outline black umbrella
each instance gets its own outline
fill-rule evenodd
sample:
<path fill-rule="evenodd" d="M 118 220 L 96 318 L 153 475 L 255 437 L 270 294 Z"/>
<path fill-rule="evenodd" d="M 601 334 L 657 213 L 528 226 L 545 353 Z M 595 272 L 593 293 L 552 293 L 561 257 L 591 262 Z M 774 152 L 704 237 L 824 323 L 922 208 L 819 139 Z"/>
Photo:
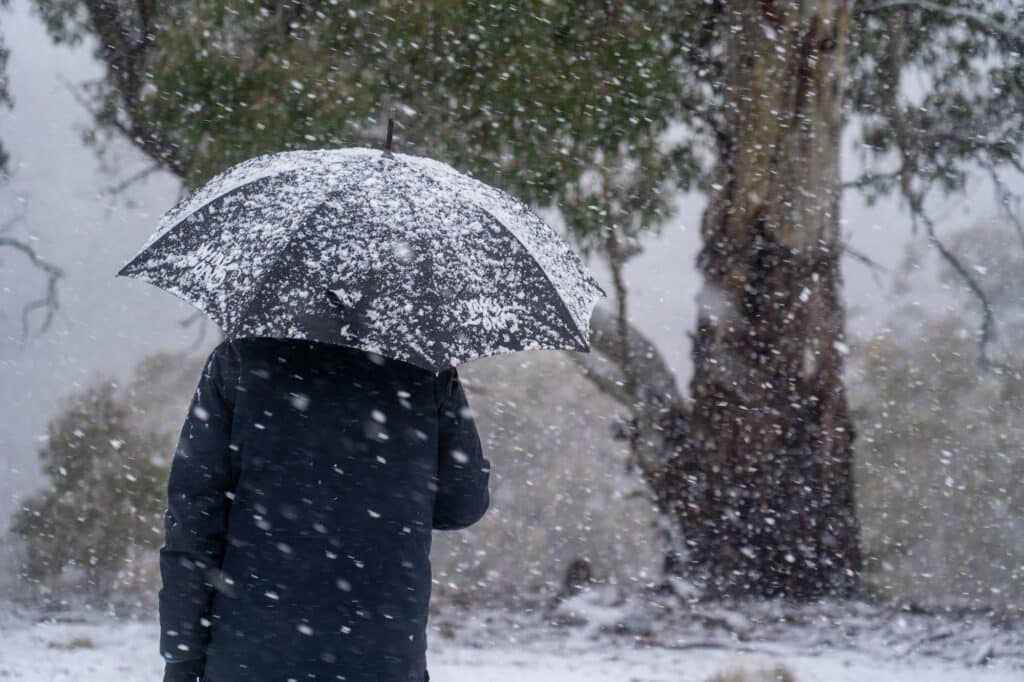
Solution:
<path fill-rule="evenodd" d="M 355 347 L 436 370 L 484 356 L 529 349 L 589 350 L 589 315 L 603 292 L 565 242 L 523 203 L 440 162 L 409 155 L 357 148 L 279 153 L 257 157 L 227 169 L 169 211 L 148 243 L 118 274 L 144 280 L 189 301 L 215 320 L 229 338 L 266 337 L 307 339 Z"/>

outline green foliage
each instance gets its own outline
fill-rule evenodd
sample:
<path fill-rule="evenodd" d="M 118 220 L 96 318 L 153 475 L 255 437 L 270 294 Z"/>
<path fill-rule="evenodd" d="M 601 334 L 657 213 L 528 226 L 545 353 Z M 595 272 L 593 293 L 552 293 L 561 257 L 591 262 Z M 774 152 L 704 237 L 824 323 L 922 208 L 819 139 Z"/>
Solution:
<path fill-rule="evenodd" d="M 557 205 L 583 248 L 599 247 L 611 226 L 628 238 L 665 220 L 669 193 L 688 185 L 699 171 L 695 149 L 689 140 L 666 141 L 664 134 L 673 118 L 679 118 L 679 73 L 674 46 L 662 36 L 672 11 L 655 2 L 615 6 L 593 0 L 578 3 L 398 2 L 273 2 L 194 0 L 154 5 L 149 36 L 135 43 L 145 56 L 144 85 L 132 99 L 130 118 L 180 160 L 181 175 L 189 185 L 197 185 L 229 165 L 263 152 L 381 143 L 381 122 L 392 112 L 399 123 L 397 149 L 441 158 L 536 205 Z M 81 20 L 81 4 L 64 0 L 36 0 L 36 6 L 57 41 L 74 40 L 90 29 Z M 114 71 L 95 89 L 103 124 L 115 122 L 125 87 Z M 125 5 L 124 15 L 138 22 L 138 14 Z"/>
<path fill-rule="evenodd" d="M 539 206 L 555 206 L 584 249 L 605 248 L 611 236 L 624 243 L 665 221 L 672 192 L 702 181 L 702 151 L 722 151 L 721 120 L 731 98 L 723 78 L 723 35 L 733 25 L 724 3 L 612 3 L 596 0 L 569 3 L 534 0 L 519 3 L 308 0 L 191 0 L 173 3 L 34 0 L 55 42 L 73 43 L 95 33 L 97 57 L 108 64 L 108 76 L 90 86 L 99 133 L 125 135 L 193 187 L 231 164 L 261 153 L 280 150 L 380 144 L 383 120 L 391 113 L 399 120 L 398 149 L 442 158 Z M 923 3 L 876 0 L 855 4 L 846 87 L 848 118 L 861 127 L 866 173 L 857 184 L 872 200 L 893 191 L 961 190 L 971 167 L 1021 167 L 1019 150 L 1024 138 L 1023 8 L 1012 0 L 939 0 Z"/>
<path fill-rule="evenodd" d="M 58 45 L 63 45 L 71 47 L 79 45 L 85 37 L 89 35 L 88 15 L 84 3 L 79 0 L 47 0 L 34 3 L 36 11 L 43 21 L 52 40 Z M 101 46 L 96 46 L 97 55 L 101 54 Z M 112 3 L 119 4 L 127 8 L 127 3 Z"/>
<path fill-rule="evenodd" d="M 162 513 L 165 506 L 164 484 L 166 456 L 160 457 L 164 440 L 135 426 L 131 409 L 112 382 L 97 383 L 73 396 L 49 428 L 47 442 L 39 452 L 49 486 L 28 500 L 14 518 L 11 531 L 23 541 L 22 577 L 47 587 L 67 587 L 102 596 L 140 580 L 162 539 Z"/>
<path fill-rule="evenodd" d="M 877 167 L 864 175 L 861 187 L 871 201 L 894 191 L 925 193 L 932 188 L 944 192 L 963 191 L 970 171 L 978 169 L 1022 168 L 1020 150 L 1024 140 L 1024 5 L 1016 0 L 937 0 L 927 3 L 899 3 L 874 0 L 859 4 L 853 28 L 853 47 L 847 87 L 847 107 L 851 118 L 860 124 L 863 161 Z"/>
<path fill-rule="evenodd" d="M 15 517 L 10 531 L 20 541 L 21 575 L 27 581 L 62 595 L 66 590 L 89 599 L 153 594 L 158 586 L 157 549 L 163 541 L 163 513 L 166 506 L 165 482 L 178 432 L 202 364 L 200 359 L 176 353 L 156 353 L 141 360 L 131 381 L 123 385 L 101 380 L 69 398 L 61 413 L 50 423 L 47 441 L 39 453 L 48 485 L 27 500 Z"/>
<path fill-rule="evenodd" d="M 159 585 L 157 550 L 163 540 L 163 514 L 166 507 L 166 479 L 182 420 L 202 366 L 202 358 L 161 351 L 140 360 L 129 383 L 98 380 L 68 398 L 48 428 L 47 440 L 38 452 L 46 481 L 39 491 L 24 500 L 11 521 L 10 538 L 20 577 L 33 588 L 33 596 L 44 595 L 111 605 L 135 603 L 138 598 L 152 599 Z"/>

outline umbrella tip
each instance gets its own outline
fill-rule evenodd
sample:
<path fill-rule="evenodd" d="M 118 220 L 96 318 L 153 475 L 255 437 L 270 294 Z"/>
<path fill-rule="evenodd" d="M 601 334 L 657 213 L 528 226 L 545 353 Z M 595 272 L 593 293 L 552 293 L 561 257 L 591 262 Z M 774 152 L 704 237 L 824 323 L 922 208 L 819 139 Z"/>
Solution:
<path fill-rule="evenodd" d="M 386 136 L 385 145 L 385 152 L 390 153 L 392 150 L 392 146 L 394 126 L 394 122 L 393 118 L 389 117 L 388 119 Z"/>

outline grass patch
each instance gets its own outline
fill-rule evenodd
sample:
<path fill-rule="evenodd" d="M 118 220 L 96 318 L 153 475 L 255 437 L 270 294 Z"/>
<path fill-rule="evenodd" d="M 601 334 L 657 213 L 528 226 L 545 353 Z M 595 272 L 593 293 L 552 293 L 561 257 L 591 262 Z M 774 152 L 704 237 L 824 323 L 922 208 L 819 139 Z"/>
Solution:
<path fill-rule="evenodd" d="M 741 666 L 734 667 L 716 674 L 709 678 L 707 682 L 796 682 L 796 678 L 792 670 L 783 664 L 780 663 L 770 667 L 763 667 L 751 669 Z"/>

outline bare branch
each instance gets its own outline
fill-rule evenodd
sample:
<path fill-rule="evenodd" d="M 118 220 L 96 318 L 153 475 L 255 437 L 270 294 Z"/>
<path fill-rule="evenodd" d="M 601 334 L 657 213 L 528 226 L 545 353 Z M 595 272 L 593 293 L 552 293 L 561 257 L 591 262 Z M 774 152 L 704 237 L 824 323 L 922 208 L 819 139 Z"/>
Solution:
<path fill-rule="evenodd" d="M 82 94 L 81 89 L 61 74 L 57 74 L 57 79 L 62 82 L 72 96 L 86 111 L 94 120 L 98 120 L 100 116 L 86 96 Z M 114 126 L 117 130 L 130 140 L 131 138 L 131 130 L 121 122 L 113 119 L 109 124 Z"/>
<path fill-rule="evenodd" d="M 143 180 L 152 174 L 162 169 L 159 164 L 153 164 L 133 174 L 124 180 L 114 185 L 112 185 L 102 190 L 104 194 L 108 194 L 115 195 L 120 193 L 132 185 Z"/>
<path fill-rule="evenodd" d="M 855 12 L 860 15 L 874 14 L 896 9 L 916 9 L 949 17 L 962 20 L 989 34 L 998 36 L 1019 48 L 1024 49 L 1024 39 L 1020 27 L 1009 26 L 984 13 L 968 9 L 944 5 L 930 0 L 880 0 L 872 4 L 859 6 Z"/>
<path fill-rule="evenodd" d="M 844 190 L 849 189 L 861 189 L 877 182 L 881 181 L 890 180 L 894 181 L 899 179 L 903 169 L 897 169 L 890 172 L 869 172 L 864 174 L 859 177 L 849 181 L 840 182 L 840 189 Z"/>
<path fill-rule="evenodd" d="M 980 303 L 983 316 L 979 339 L 979 352 L 982 365 L 987 368 L 992 366 L 991 360 L 988 354 L 988 347 L 996 336 L 996 330 L 994 310 L 988 296 L 968 269 L 938 238 L 935 230 L 934 223 L 924 210 L 919 207 L 911 213 L 915 220 L 920 219 L 924 224 L 929 241 L 966 284 L 971 293 Z"/>
<path fill-rule="evenodd" d="M 625 366 L 619 362 L 616 356 L 621 347 L 618 342 L 620 325 L 617 316 L 604 307 L 595 308 L 591 321 L 591 344 L 593 349 L 603 355 L 623 372 L 629 371 L 634 374 L 635 393 L 631 397 L 631 405 L 653 402 L 663 406 L 675 405 L 682 409 L 683 401 L 674 374 L 653 342 L 628 321 L 626 327 L 629 339 L 630 360 Z"/>
<path fill-rule="evenodd" d="M 195 351 L 200 347 L 206 336 L 207 331 L 206 318 L 202 311 L 197 310 L 178 322 L 185 329 L 193 326 L 197 326 L 198 332 L 189 348 L 190 351 Z"/>
<path fill-rule="evenodd" d="M 1005 215 L 1014 228 L 1023 246 L 1024 246 L 1024 224 L 1014 207 L 1014 203 L 1020 204 L 1020 197 L 1008 189 L 999 176 L 993 164 L 983 164 L 988 172 L 995 188 L 997 198 Z"/>
<path fill-rule="evenodd" d="M 876 261 L 872 259 L 866 254 L 854 248 L 848 243 L 843 243 L 841 247 L 844 254 L 867 266 L 871 272 L 876 284 L 881 285 L 880 273 L 888 272 L 886 268 Z"/>
<path fill-rule="evenodd" d="M 891 121 L 901 159 L 899 183 L 901 194 L 908 203 L 915 234 L 919 222 L 924 224 L 929 242 L 963 280 L 971 292 L 981 304 L 983 317 L 979 337 L 979 356 L 982 367 L 987 369 L 993 366 L 988 355 L 988 347 L 996 334 L 995 318 L 992 306 L 987 295 L 967 268 L 943 243 L 937 236 L 934 222 L 924 209 L 924 201 L 929 186 L 914 187 L 914 174 L 918 167 L 917 148 L 913 134 L 908 129 L 898 102 L 895 98 L 887 98 L 886 109 Z M 895 26 L 889 45 L 890 63 L 902 64 L 903 33 Z M 898 67 L 882 73 L 882 77 L 890 79 L 890 92 L 900 92 L 901 73 Z"/>
<path fill-rule="evenodd" d="M 0 234 L 6 233 L 13 229 L 13 227 L 23 221 L 25 216 L 24 206 L 23 205 L 17 213 L 6 220 L 4 222 L 0 227 Z"/>
<path fill-rule="evenodd" d="M 0 237 L 0 247 L 12 248 L 26 255 L 35 267 L 43 272 L 47 279 L 45 294 L 41 297 L 25 305 L 22 310 L 22 332 L 23 340 L 28 338 L 30 330 L 30 317 L 33 312 L 41 309 L 45 310 L 44 318 L 36 334 L 41 334 L 49 328 L 59 307 L 57 284 L 65 274 L 60 268 L 41 258 L 33 248 L 25 242 L 9 237 Z"/>

